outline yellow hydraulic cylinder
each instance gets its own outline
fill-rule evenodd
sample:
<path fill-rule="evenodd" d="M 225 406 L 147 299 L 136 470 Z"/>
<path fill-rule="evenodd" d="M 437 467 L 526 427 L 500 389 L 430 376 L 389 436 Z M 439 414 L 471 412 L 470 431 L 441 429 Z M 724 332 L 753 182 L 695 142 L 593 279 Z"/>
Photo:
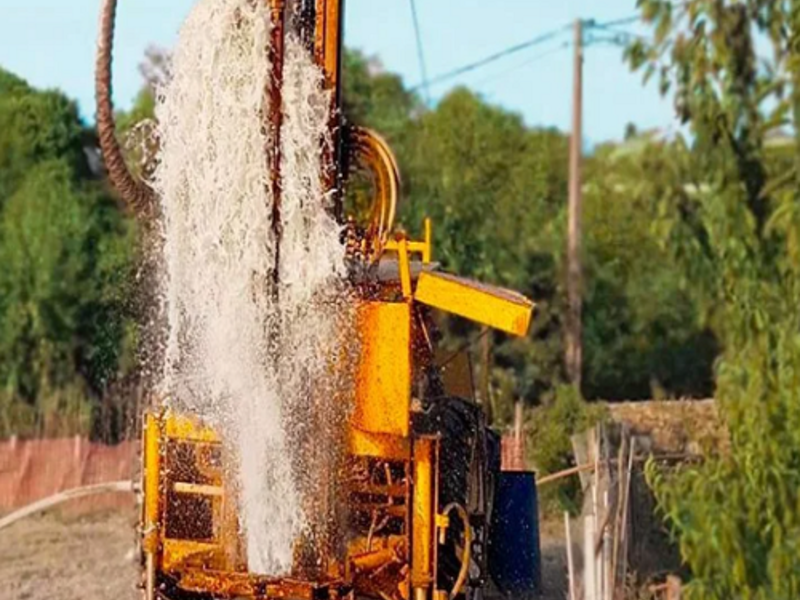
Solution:
<path fill-rule="evenodd" d="M 414 439 L 413 498 L 412 529 L 412 561 L 411 584 L 415 591 L 415 599 L 421 590 L 425 590 L 425 596 L 434 579 L 435 516 L 437 511 L 435 490 L 434 455 L 436 440 L 428 438 Z"/>
<path fill-rule="evenodd" d="M 153 600 L 155 596 L 155 586 L 156 556 L 159 545 L 160 474 L 160 421 L 153 413 L 148 413 L 145 418 L 143 451 L 144 471 L 144 479 L 143 488 L 144 492 L 143 537 L 142 545 L 145 556 L 146 573 L 145 588 L 146 600 Z"/>
<path fill-rule="evenodd" d="M 144 538 L 143 542 L 145 552 L 156 553 L 159 536 L 160 467 L 160 427 L 159 420 L 154 414 L 147 414 L 145 420 L 144 457 Z"/>

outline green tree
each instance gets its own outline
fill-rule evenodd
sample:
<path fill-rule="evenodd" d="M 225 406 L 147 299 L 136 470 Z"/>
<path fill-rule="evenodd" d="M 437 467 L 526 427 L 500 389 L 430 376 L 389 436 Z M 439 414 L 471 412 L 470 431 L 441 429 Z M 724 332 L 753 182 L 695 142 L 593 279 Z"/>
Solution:
<path fill-rule="evenodd" d="M 425 215 L 433 218 L 436 258 L 449 270 L 523 291 L 538 302 L 532 334 L 522 341 L 496 336 L 493 382 L 501 421 L 510 418 L 512 400 L 522 397 L 533 403 L 543 401 L 563 378 L 561 330 L 565 304 L 563 287 L 568 140 L 558 131 L 526 127 L 519 116 L 489 104 L 465 89 L 452 91 L 432 109 L 423 109 L 415 99 L 404 96 L 398 78 L 380 73 L 380 87 L 394 90 L 387 97 L 374 92 L 375 79 L 362 59 L 347 62 L 346 80 L 360 82 L 345 89 L 346 106 L 353 106 L 351 119 L 380 130 L 403 131 L 392 136 L 404 178 L 404 198 L 400 216 L 403 225 L 416 235 Z M 677 264 L 653 234 L 662 194 L 679 186 L 689 159 L 685 148 L 634 135 L 623 145 L 609 144 L 594 151 L 587 166 L 586 261 L 587 265 L 585 397 L 637 399 L 661 395 L 707 396 L 712 392 L 712 366 L 717 354 L 717 342 L 705 325 L 693 293 L 676 274 Z M 447 324 L 449 346 L 458 348 L 475 332 L 458 321 Z"/>
<path fill-rule="evenodd" d="M 632 137 L 622 144 L 610 144 L 596 149 L 587 166 L 585 202 L 585 267 L 587 275 L 584 328 L 585 357 L 584 392 L 591 398 L 638 400 L 662 396 L 710 397 L 713 393 L 713 365 L 718 353 L 716 338 L 704 322 L 698 297 L 679 275 L 680 265 L 659 240 L 660 202 L 663 195 L 679 188 L 691 163 L 689 151 L 680 140 L 670 142 L 644 134 Z"/>
<path fill-rule="evenodd" d="M 58 92 L 39 92 L 11 74 L 0 72 L 0 125 L 0 173 L 0 310 L 0 435 L 69 434 L 90 430 L 92 417 L 112 381 L 125 369 L 135 336 L 128 303 L 135 247 L 134 229 L 91 171 L 87 155 L 92 152 L 92 135 L 80 121 L 75 105 Z"/>
<path fill-rule="evenodd" d="M 642 16 L 655 26 L 655 44 L 636 43 L 628 53 L 634 66 L 659 75 L 662 90 L 674 94 L 677 111 L 692 133 L 691 156 L 696 184 L 689 189 L 676 189 L 663 197 L 661 222 L 664 238 L 683 266 L 682 276 L 703 298 L 703 311 L 725 349 L 718 369 L 717 396 L 731 436 L 731 451 L 720 456 L 710 456 L 704 465 L 669 475 L 649 466 L 649 476 L 661 504 L 678 536 L 683 556 L 695 577 L 687 590 L 691 598 L 790 599 L 800 594 L 800 557 L 796 541 L 800 535 L 800 361 L 799 263 L 796 259 L 797 168 L 774 156 L 765 142 L 775 130 L 790 124 L 796 137 L 795 162 L 800 154 L 800 68 L 797 42 L 800 38 L 800 6 L 797 2 L 693 0 L 677 6 L 661 1 L 641 0 Z M 769 55 L 757 51 L 762 40 L 772 46 Z"/>
<path fill-rule="evenodd" d="M 408 183 L 401 219 L 410 231 L 416 231 L 426 215 L 434 221 L 435 259 L 453 272 L 522 291 L 537 300 L 540 309 L 530 338 L 514 341 L 498 335 L 495 345 L 494 387 L 497 393 L 498 416 L 509 415 L 512 402 L 520 396 L 533 401 L 560 379 L 561 345 L 558 322 L 560 301 L 558 284 L 561 248 L 558 222 L 566 201 L 567 138 L 556 131 L 527 128 L 519 116 L 490 105 L 466 89 L 457 89 L 444 98 L 435 109 L 421 114 L 410 124 L 412 144 L 401 162 Z M 471 330 L 458 320 L 448 326 L 453 346 L 461 345 Z"/>
<path fill-rule="evenodd" d="M 80 176 L 88 176 L 88 167 L 83 149 L 87 137 L 78 115 L 77 105 L 58 92 L 37 92 L 31 89 L 25 81 L 0 68 L 0 204 L 13 193 L 28 169 L 40 162 L 52 159 L 64 159 Z"/>
<path fill-rule="evenodd" d="M 386 138 L 398 151 L 408 133 L 409 122 L 423 109 L 419 98 L 404 87 L 402 80 L 398 75 L 386 71 L 377 59 L 367 57 L 359 51 L 346 49 L 344 53 L 342 85 L 343 110 L 349 122 L 374 129 Z"/>

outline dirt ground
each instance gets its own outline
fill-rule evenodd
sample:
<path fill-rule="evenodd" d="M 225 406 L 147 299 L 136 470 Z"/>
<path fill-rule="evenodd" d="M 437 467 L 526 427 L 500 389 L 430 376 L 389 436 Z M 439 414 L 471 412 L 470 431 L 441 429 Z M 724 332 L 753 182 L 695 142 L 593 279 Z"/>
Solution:
<path fill-rule="evenodd" d="M 55 514 L 25 520 L 0 533 L 0 600 L 140 600 L 136 585 L 138 576 L 134 550 L 134 516 L 118 513 L 105 514 L 79 518 Z M 548 535 L 547 528 L 543 528 L 542 557 L 544 600 L 561 600 L 565 598 L 565 553 L 563 541 Z"/>
<path fill-rule="evenodd" d="M 567 570 L 566 543 L 563 530 L 563 524 L 558 520 L 541 522 L 540 527 L 540 539 L 542 558 L 542 600 L 564 600 L 568 598 L 568 579 Z"/>
<path fill-rule="evenodd" d="M 24 520 L 0 532 L 0 600 L 139 600 L 135 587 L 138 576 L 134 550 L 133 516 L 115 513 L 81 518 L 51 515 Z"/>

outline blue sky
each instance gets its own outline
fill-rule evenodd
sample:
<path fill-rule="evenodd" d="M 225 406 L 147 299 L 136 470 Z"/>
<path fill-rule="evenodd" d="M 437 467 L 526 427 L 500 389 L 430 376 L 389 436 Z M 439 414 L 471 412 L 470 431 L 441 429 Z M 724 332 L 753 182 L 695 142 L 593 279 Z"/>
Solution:
<path fill-rule="evenodd" d="M 635 0 L 416 0 L 429 76 L 435 76 L 581 18 L 608 21 L 635 15 Z M 93 119 L 93 61 L 99 0 L 0 0 L 0 65 L 23 76 L 36 86 L 60 88 L 79 101 L 83 116 Z M 571 51 L 562 45 L 571 39 L 568 31 L 562 37 L 431 89 L 434 102 L 456 84 L 464 84 L 481 93 L 487 100 L 523 114 L 527 124 L 570 128 Z M 671 103 L 661 98 L 653 87 L 642 87 L 640 74 L 632 74 L 622 62 L 620 48 L 599 44 L 587 50 L 585 73 L 585 135 L 590 144 L 620 137 L 629 121 L 642 128 L 673 126 Z M 401 74 L 409 85 L 417 85 L 421 80 L 409 0 L 346 0 L 346 43 L 380 58 L 387 69 Z M 141 85 L 137 67 L 148 44 L 170 46 L 194 0 L 120 0 L 115 71 L 115 98 L 119 106 L 127 107 Z"/>

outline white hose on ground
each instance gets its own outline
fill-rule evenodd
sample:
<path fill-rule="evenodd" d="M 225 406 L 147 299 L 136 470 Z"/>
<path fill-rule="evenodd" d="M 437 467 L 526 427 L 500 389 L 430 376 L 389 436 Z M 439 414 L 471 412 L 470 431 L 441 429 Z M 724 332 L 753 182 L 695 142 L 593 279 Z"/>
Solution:
<path fill-rule="evenodd" d="M 69 501 L 94 495 L 109 493 L 134 493 L 137 489 L 132 481 L 120 481 L 111 483 L 97 484 L 68 490 L 33 503 L 14 512 L 0 519 L 0 531 L 23 519 Z"/>

